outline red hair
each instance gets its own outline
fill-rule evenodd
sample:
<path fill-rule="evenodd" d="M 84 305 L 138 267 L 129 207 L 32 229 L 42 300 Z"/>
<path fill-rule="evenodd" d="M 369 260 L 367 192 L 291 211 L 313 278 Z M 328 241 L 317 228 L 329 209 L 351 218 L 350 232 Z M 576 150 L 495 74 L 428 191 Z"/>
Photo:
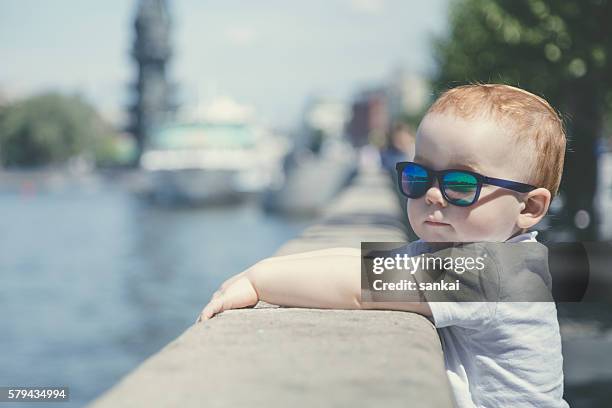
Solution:
<path fill-rule="evenodd" d="M 562 119 L 546 100 L 525 90 L 507 85 L 495 84 L 473 84 L 453 88 L 443 93 L 429 109 L 426 113 L 449 113 L 464 119 L 473 119 L 479 117 L 484 117 L 501 123 L 516 134 L 517 143 L 530 143 L 534 153 L 532 157 L 533 162 L 528 176 L 530 184 L 548 189 L 553 196 L 557 194 L 563 169 L 566 141 L 566 137 Z"/>

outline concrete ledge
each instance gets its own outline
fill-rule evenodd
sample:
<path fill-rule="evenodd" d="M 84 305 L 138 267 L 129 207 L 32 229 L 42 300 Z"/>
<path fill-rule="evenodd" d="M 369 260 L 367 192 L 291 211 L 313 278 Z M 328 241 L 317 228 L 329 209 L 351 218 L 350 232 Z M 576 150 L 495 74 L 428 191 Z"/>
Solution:
<path fill-rule="evenodd" d="M 416 314 L 392 311 L 360 311 L 281 308 L 260 302 L 257 308 L 227 311 L 201 325 L 193 326 L 158 353 L 147 359 L 144 363 L 91 405 L 96 408 L 117 407 L 234 407 L 238 406 L 293 407 L 335 406 L 436 407 L 452 407 L 452 395 L 445 372 L 441 345 L 435 329 L 427 319 Z M 318 224 L 308 229 L 301 238 L 289 242 L 279 250 L 278 255 L 334 246 L 360 246 L 361 241 L 401 241 L 405 239 L 396 198 L 387 177 L 379 173 L 360 176 L 336 201 Z"/>

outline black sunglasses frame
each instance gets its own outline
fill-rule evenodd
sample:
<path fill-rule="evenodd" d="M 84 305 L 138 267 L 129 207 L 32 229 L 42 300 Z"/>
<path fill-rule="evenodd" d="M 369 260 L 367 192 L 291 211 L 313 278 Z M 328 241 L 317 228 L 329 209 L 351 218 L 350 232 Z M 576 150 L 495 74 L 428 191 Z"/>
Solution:
<path fill-rule="evenodd" d="M 419 198 L 425 195 L 428 190 L 432 187 L 434 180 L 437 179 L 440 190 L 445 200 L 450 204 L 462 207 L 467 207 L 472 205 L 478 201 L 483 184 L 492 185 L 522 193 L 527 193 L 537 188 L 537 187 L 527 184 L 509 180 L 484 176 L 478 173 L 466 170 L 458 169 L 449 169 L 437 171 L 429 168 L 421 164 L 412 162 L 396 162 L 397 179 L 399 191 L 408 198 Z M 472 201 L 466 204 L 460 204 L 454 200 L 450 199 L 446 193 L 445 188 L 442 182 L 445 175 L 452 172 L 458 172 L 468 174 L 474 177 L 477 181 L 476 192 Z M 402 178 L 403 170 L 410 165 L 418 166 L 427 172 L 428 184 L 422 195 L 410 195 L 405 192 L 402 187 Z"/>

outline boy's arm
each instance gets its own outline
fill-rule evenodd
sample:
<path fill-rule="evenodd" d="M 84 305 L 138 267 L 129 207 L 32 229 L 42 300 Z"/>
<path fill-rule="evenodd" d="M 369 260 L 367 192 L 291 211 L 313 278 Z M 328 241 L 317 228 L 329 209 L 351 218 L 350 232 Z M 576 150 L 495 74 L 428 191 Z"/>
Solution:
<path fill-rule="evenodd" d="M 352 248 L 332 248 L 291 255 L 268 258 L 256 264 L 244 272 L 233 277 L 224 283 L 201 313 L 199 320 L 205 320 L 225 310 L 253 306 L 260 300 L 276 305 L 311 308 L 340 309 L 374 309 L 412 311 L 431 317 L 431 311 L 427 303 L 409 302 L 361 302 L 361 250 Z"/>

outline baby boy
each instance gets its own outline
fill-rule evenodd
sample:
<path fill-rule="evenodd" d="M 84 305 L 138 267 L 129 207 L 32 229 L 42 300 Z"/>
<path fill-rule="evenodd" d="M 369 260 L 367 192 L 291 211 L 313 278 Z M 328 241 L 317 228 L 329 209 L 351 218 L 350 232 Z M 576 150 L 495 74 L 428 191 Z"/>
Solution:
<path fill-rule="evenodd" d="M 408 196 L 407 209 L 410 224 L 422 242 L 534 242 L 537 232 L 529 232 L 546 214 L 552 198 L 557 193 L 562 173 L 566 139 L 561 118 L 545 100 L 524 90 L 506 85 L 479 84 L 457 87 L 442 94 L 429 109 L 417 130 L 414 161 L 397 164 L 401 191 Z M 438 330 L 444 351 L 447 374 L 459 407 L 535 406 L 540 407 L 564 407 L 561 343 L 555 302 L 364 302 L 361 297 L 361 250 L 346 248 L 332 248 L 323 250 L 266 259 L 226 281 L 202 311 L 199 322 L 225 310 L 253 306 L 260 300 L 279 305 L 316 308 L 401 310 L 419 313 L 430 319 Z"/>

